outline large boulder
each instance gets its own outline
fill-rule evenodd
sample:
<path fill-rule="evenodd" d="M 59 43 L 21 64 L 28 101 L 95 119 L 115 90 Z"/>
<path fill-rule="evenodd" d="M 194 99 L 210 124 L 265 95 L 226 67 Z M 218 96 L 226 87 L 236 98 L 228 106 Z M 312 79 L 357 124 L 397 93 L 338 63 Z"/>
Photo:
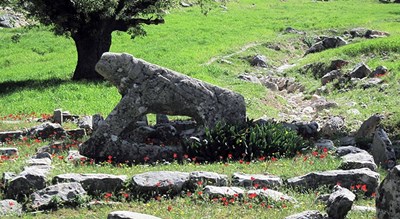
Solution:
<path fill-rule="evenodd" d="M 328 214 L 329 218 L 336 219 L 344 219 L 349 211 L 351 210 L 353 203 L 354 202 L 356 197 L 354 193 L 347 189 L 339 186 L 335 186 L 334 191 L 329 197 L 327 203 L 326 210 Z"/>
<path fill-rule="evenodd" d="M 399 209 L 400 203 L 400 165 L 397 165 L 392 169 L 386 177 L 381 183 L 377 191 L 376 199 L 377 219 L 385 219 L 400 218 L 400 213 Z"/>
<path fill-rule="evenodd" d="M 378 128 L 375 133 L 371 148 L 371 152 L 376 164 L 380 165 L 385 168 L 393 168 L 396 164 L 396 156 L 391 142 L 386 133 L 382 128 Z"/>
<path fill-rule="evenodd" d="M 37 167 L 30 167 L 25 170 L 19 174 L 15 177 L 9 180 L 6 186 L 5 197 L 13 199 L 21 200 L 35 191 L 45 188 L 46 184 L 46 177 L 48 170 Z"/>
<path fill-rule="evenodd" d="M 80 184 L 76 182 L 70 183 L 62 183 L 50 186 L 43 189 L 35 192 L 31 195 L 32 203 L 32 209 L 45 209 L 54 208 L 58 205 L 69 205 L 74 206 L 79 204 L 77 201 L 80 196 L 86 195 L 86 192 Z"/>
<path fill-rule="evenodd" d="M 371 155 L 367 152 L 364 152 L 360 153 L 350 153 L 341 157 L 342 159 L 342 163 L 339 169 L 345 169 L 343 170 L 353 169 L 368 168 L 373 171 L 376 171 L 377 167 L 377 165 L 375 164 L 373 156 Z"/>
<path fill-rule="evenodd" d="M 341 170 L 335 170 L 320 172 L 315 172 L 309 173 L 305 175 L 291 178 L 286 181 L 289 186 L 300 188 L 298 189 L 314 189 L 318 188 L 322 186 L 327 186 L 332 187 L 336 185 L 340 185 L 345 188 L 352 188 L 350 187 L 358 184 L 366 186 L 366 195 L 371 195 L 376 189 L 379 183 L 379 173 L 374 172 L 367 168 L 361 168 L 363 169 Z"/>
<path fill-rule="evenodd" d="M 56 123 L 55 123 L 46 122 L 34 127 L 33 127 L 28 131 L 28 135 L 29 135 L 35 138 L 47 139 L 48 138 L 59 138 L 62 136 L 66 136 L 67 134 L 61 125 Z"/>
<path fill-rule="evenodd" d="M 162 195 L 163 194 L 175 195 L 180 193 L 184 189 L 187 187 L 189 180 L 189 173 L 180 172 L 174 171 L 157 171 L 155 172 L 148 172 L 136 175 L 132 177 L 132 191 L 139 195 L 158 194 Z"/>
<path fill-rule="evenodd" d="M 86 174 L 66 173 L 68 174 L 63 174 L 55 176 L 52 181 L 53 184 L 68 182 L 76 182 L 80 183 L 85 190 L 91 195 L 98 195 L 104 193 L 118 193 L 124 186 L 127 180 L 127 176 L 123 175 L 99 174 Z"/>
<path fill-rule="evenodd" d="M 104 121 L 100 123 L 98 127 L 89 140 L 82 144 L 80 148 L 80 154 L 101 161 L 107 160 L 107 156 L 112 156 L 115 162 L 139 162 L 146 154 L 138 153 L 139 148 L 145 146 L 135 142 L 131 142 L 121 137 L 136 128 L 138 123 L 145 115 L 150 113 L 159 114 L 188 116 L 194 119 L 197 123 L 211 128 L 215 126 L 217 122 L 224 122 L 234 124 L 245 122 L 246 110 L 244 99 L 240 94 L 198 80 L 162 67 L 135 58 L 128 54 L 104 53 L 96 66 L 96 70 L 116 87 L 123 97 L 119 103 Z M 150 159 L 160 159 L 164 151 L 158 149 L 158 153 L 147 155 Z M 173 148 L 163 147 L 174 151 Z M 179 153 L 183 150 L 176 149 Z"/>

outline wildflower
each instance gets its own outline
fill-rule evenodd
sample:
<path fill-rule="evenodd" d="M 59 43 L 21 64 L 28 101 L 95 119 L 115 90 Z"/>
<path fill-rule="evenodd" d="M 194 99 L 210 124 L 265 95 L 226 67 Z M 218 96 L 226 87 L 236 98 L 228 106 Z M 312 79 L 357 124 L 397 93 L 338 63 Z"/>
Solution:
<path fill-rule="evenodd" d="M 265 156 L 263 156 L 259 158 L 259 161 L 264 161 L 265 160 Z"/>
<path fill-rule="evenodd" d="M 112 155 L 109 155 L 108 158 L 108 160 L 112 160 Z"/>
<path fill-rule="evenodd" d="M 10 201 L 9 200 L 9 205 L 10 207 L 14 206 L 14 202 Z"/>
<path fill-rule="evenodd" d="M 167 208 L 168 211 L 170 212 L 172 210 L 172 206 L 169 205 Z"/>
<path fill-rule="evenodd" d="M 249 196 L 248 197 L 251 199 L 255 198 L 257 195 L 256 193 L 251 193 L 247 195 Z"/>
<path fill-rule="evenodd" d="M 249 160 L 247 163 L 246 161 L 246 165 L 249 165 L 250 164 Z"/>
<path fill-rule="evenodd" d="M 367 189 L 367 188 L 366 184 L 365 184 L 361 186 L 361 190 L 365 192 L 369 191 Z"/>
<path fill-rule="evenodd" d="M 228 199 L 226 197 L 222 197 L 221 200 L 223 202 L 224 202 Z"/>
<path fill-rule="evenodd" d="M 259 186 L 258 182 L 257 184 L 256 182 L 253 186 L 255 186 L 253 187 L 257 189 Z"/>
<path fill-rule="evenodd" d="M 228 159 L 232 159 L 232 154 L 228 154 Z"/>
<path fill-rule="evenodd" d="M 304 156 L 303 161 L 303 162 L 307 160 L 308 158 L 308 156 Z"/>
<path fill-rule="evenodd" d="M 328 151 L 328 150 L 325 146 L 323 149 L 324 154 L 325 153 L 329 152 Z"/>
<path fill-rule="evenodd" d="M 188 197 L 192 196 L 192 193 L 189 191 L 188 190 L 187 195 Z"/>
<path fill-rule="evenodd" d="M 314 157 L 318 156 L 318 152 L 317 151 L 313 151 L 312 154 Z"/>
<path fill-rule="evenodd" d="M 336 185 L 341 186 L 341 182 L 337 182 Z"/>
<path fill-rule="evenodd" d="M 42 141 L 39 139 L 35 139 L 36 144 L 37 143 L 40 143 Z"/>
<path fill-rule="evenodd" d="M 61 156 L 61 155 L 57 157 L 61 160 L 65 159 L 64 158 L 64 156 Z"/>
<path fill-rule="evenodd" d="M 156 187 L 160 187 L 161 183 L 162 182 L 158 182 L 155 184 Z"/>
<path fill-rule="evenodd" d="M 376 197 L 376 193 L 374 191 L 371 195 L 371 197 Z"/>
<path fill-rule="evenodd" d="M 357 184 L 356 187 L 358 189 L 362 188 L 361 187 L 361 184 Z"/>
<path fill-rule="evenodd" d="M 274 162 L 278 160 L 277 158 L 273 157 L 272 156 L 271 161 L 273 161 Z"/>
<path fill-rule="evenodd" d="M 265 207 L 266 206 L 265 202 L 261 202 L 263 203 L 260 203 L 261 207 Z"/>
<path fill-rule="evenodd" d="M 266 187 L 261 188 L 265 191 L 269 188 Z"/>
<path fill-rule="evenodd" d="M 185 154 L 182 156 L 186 159 L 188 159 L 189 155 Z"/>
<path fill-rule="evenodd" d="M 235 201 L 233 198 L 229 200 L 230 203 L 234 203 Z"/>
<path fill-rule="evenodd" d="M 250 210 L 252 207 L 251 203 L 249 206 Z"/>
<path fill-rule="evenodd" d="M 236 198 L 240 195 L 236 193 L 232 196 L 234 196 Z"/>
<path fill-rule="evenodd" d="M 286 208 L 287 207 L 286 204 L 282 204 L 282 208 Z"/>
<path fill-rule="evenodd" d="M 112 195 L 112 193 L 106 193 L 104 196 L 105 199 L 109 199 Z"/>
<path fill-rule="evenodd" d="M 256 179 L 252 176 L 250 179 L 253 181 Z"/>
<path fill-rule="evenodd" d="M 177 159 L 178 157 L 177 153 L 174 153 L 173 156 L 174 159 Z"/>
<path fill-rule="evenodd" d="M 326 156 L 326 154 L 322 154 L 318 157 L 321 159 L 325 158 Z"/>
<path fill-rule="evenodd" d="M 270 205 L 268 205 L 267 208 L 270 209 L 273 207 Z"/>
<path fill-rule="evenodd" d="M 225 205 L 223 206 L 228 206 L 229 203 L 227 201 L 223 203 Z"/>
<path fill-rule="evenodd" d="M 203 183 L 202 181 L 197 181 L 197 185 L 201 186 Z"/>
<path fill-rule="evenodd" d="M 130 194 L 126 193 L 121 194 L 126 198 L 130 197 L 129 196 L 129 195 Z"/>
<path fill-rule="evenodd" d="M 198 191 L 198 195 L 202 195 L 204 193 L 202 191 Z"/>
<path fill-rule="evenodd" d="M 353 185 L 351 185 L 350 189 L 353 190 L 355 189 L 355 186 Z"/>
<path fill-rule="evenodd" d="M 146 156 L 143 158 L 146 163 L 150 158 L 147 156 Z"/>
<path fill-rule="evenodd" d="M 240 164 L 243 164 L 243 160 L 241 158 L 239 161 Z"/>

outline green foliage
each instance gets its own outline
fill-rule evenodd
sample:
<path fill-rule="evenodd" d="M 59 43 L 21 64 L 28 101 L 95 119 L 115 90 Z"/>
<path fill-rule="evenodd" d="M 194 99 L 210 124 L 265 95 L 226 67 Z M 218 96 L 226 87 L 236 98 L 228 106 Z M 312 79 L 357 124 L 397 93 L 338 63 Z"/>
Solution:
<path fill-rule="evenodd" d="M 262 157 L 268 157 L 293 156 L 303 148 L 307 146 L 305 141 L 293 131 L 287 129 L 283 125 L 271 122 L 267 123 L 261 125 L 253 122 L 252 120 L 248 120 L 245 124 L 237 125 L 224 124 L 218 123 L 214 129 L 206 129 L 205 137 L 199 141 L 195 141 L 188 147 L 188 152 L 192 157 L 196 156 L 201 160 L 216 161 L 224 159 L 243 159 L 248 161 Z"/>

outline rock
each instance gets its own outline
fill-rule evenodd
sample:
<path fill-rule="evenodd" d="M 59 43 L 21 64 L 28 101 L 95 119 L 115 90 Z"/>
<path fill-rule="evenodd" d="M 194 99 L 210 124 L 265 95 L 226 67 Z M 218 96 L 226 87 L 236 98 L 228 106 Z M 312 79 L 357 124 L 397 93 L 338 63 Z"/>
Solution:
<path fill-rule="evenodd" d="M 62 110 L 60 109 L 56 109 L 55 111 L 54 109 L 53 118 L 53 122 L 58 124 L 62 125 L 63 121 L 63 119 Z"/>
<path fill-rule="evenodd" d="M 254 56 L 251 60 L 250 64 L 252 65 L 250 66 L 254 66 L 266 68 L 267 66 L 267 58 L 263 55 L 258 55 Z"/>
<path fill-rule="evenodd" d="M 320 134 L 325 137 L 331 138 L 332 137 L 336 137 L 340 135 L 343 135 L 346 131 L 346 129 L 345 122 L 343 118 L 339 116 L 331 116 L 333 117 L 329 117 L 322 126 L 321 131 L 320 129 Z"/>
<path fill-rule="evenodd" d="M 291 130 L 295 131 L 300 135 L 305 138 L 307 138 L 316 137 L 318 133 L 318 124 L 315 122 L 305 123 L 301 122 L 298 122 L 294 123 L 282 123 L 283 126 Z"/>
<path fill-rule="evenodd" d="M 400 211 L 398 210 L 400 203 L 400 186 L 399 188 L 400 180 L 400 165 L 397 165 L 392 169 L 378 187 L 375 203 L 376 204 L 377 216 L 378 219 L 383 219 L 400 218 Z"/>
<path fill-rule="evenodd" d="M 278 188 L 282 186 L 283 184 L 283 180 L 279 177 L 274 175 L 266 174 L 250 174 L 238 173 L 234 173 L 232 179 L 232 185 L 235 186 L 243 187 L 248 188 Z"/>
<path fill-rule="evenodd" d="M 108 214 L 107 219 L 162 219 L 157 217 L 150 215 L 133 212 L 127 211 L 115 211 Z"/>
<path fill-rule="evenodd" d="M 361 206 L 353 205 L 351 210 L 353 211 L 360 212 L 376 212 L 376 208 L 375 207 Z"/>
<path fill-rule="evenodd" d="M 9 141 L 20 138 L 23 134 L 23 131 L 7 131 L 3 132 L 0 132 L 0 142 L 4 142 Z"/>
<path fill-rule="evenodd" d="M 315 147 L 319 150 L 325 150 L 323 149 L 334 150 L 336 148 L 332 140 L 326 139 L 321 139 L 317 140 L 318 141 L 314 143 Z"/>
<path fill-rule="evenodd" d="M 367 30 L 366 34 L 365 32 L 365 37 L 368 38 L 377 38 L 386 37 L 390 35 L 389 33 L 381 31 L 373 30 Z"/>
<path fill-rule="evenodd" d="M 181 1 L 180 4 L 182 7 L 191 7 L 192 5 L 192 4 L 185 2 Z"/>
<path fill-rule="evenodd" d="M 22 205 L 17 202 L 17 201 L 10 199 L 0 200 L 0 216 L 8 216 L 6 215 L 20 216 L 22 213 Z"/>
<path fill-rule="evenodd" d="M 174 195 L 178 194 L 185 188 L 186 188 L 189 181 L 189 175 L 188 173 L 173 171 L 158 171 L 156 172 L 148 172 L 140 174 L 135 175 L 132 179 L 132 187 L 134 192 L 140 194 L 152 193 Z"/>
<path fill-rule="evenodd" d="M 239 79 L 250 82 L 258 84 L 261 84 L 261 82 L 257 76 L 253 75 L 246 74 L 242 74 L 238 76 Z"/>
<path fill-rule="evenodd" d="M 93 130 L 93 117 L 91 116 L 83 116 L 78 122 L 78 127 L 85 130 L 87 134 L 88 133 L 91 133 Z"/>
<path fill-rule="evenodd" d="M 36 155 L 32 158 L 36 159 L 40 159 L 47 158 L 51 160 L 52 160 L 52 157 L 50 153 L 46 152 L 38 152 L 40 153 L 36 153 Z"/>
<path fill-rule="evenodd" d="M 99 114 L 94 114 L 92 117 L 92 126 L 93 132 L 97 130 L 98 126 L 103 122 L 104 122 L 104 118 Z"/>
<path fill-rule="evenodd" d="M 227 175 L 217 174 L 218 173 L 199 171 L 194 171 L 196 172 L 191 172 L 189 175 L 189 181 L 190 185 L 188 185 L 192 188 L 197 188 L 199 182 L 201 182 L 202 187 L 203 186 L 209 185 L 218 186 L 227 186 L 228 182 L 228 178 Z"/>
<path fill-rule="evenodd" d="M 42 209 L 46 209 L 55 208 L 59 205 L 69 205 L 74 206 L 78 205 L 77 201 L 78 197 L 86 195 L 86 192 L 79 183 L 75 182 L 70 183 L 62 183 L 50 186 L 43 189 L 35 192 L 31 195 L 32 203 L 32 208 L 41 210 Z"/>
<path fill-rule="evenodd" d="M 6 185 L 7 187 L 8 182 L 13 178 L 17 176 L 17 174 L 13 172 L 3 172 L 2 177 L 2 183 L 5 188 L 5 190 L 7 190 Z"/>
<path fill-rule="evenodd" d="M 32 128 L 28 131 L 28 135 L 32 136 L 32 137 L 44 139 L 51 138 L 59 138 L 66 135 L 66 133 L 65 131 L 60 124 L 46 122 L 38 126 L 36 126 Z"/>
<path fill-rule="evenodd" d="M 279 88 L 277 84 L 272 82 L 266 81 L 264 80 L 262 83 L 265 87 L 272 91 L 279 91 Z"/>
<path fill-rule="evenodd" d="M 290 33 L 304 35 L 305 33 L 305 32 L 297 30 L 291 27 L 287 27 L 284 31 L 286 33 Z"/>
<path fill-rule="evenodd" d="M 89 195 L 100 195 L 104 193 L 112 193 L 117 194 L 124 186 L 127 180 L 127 176 L 125 175 L 98 174 L 86 174 L 66 173 L 68 174 L 63 174 L 55 176 L 52 181 L 53 184 L 69 182 L 76 182 L 80 183 L 85 190 Z"/>
<path fill-rule="evenodd" d="M 367 138 L 368 139 L 372 139 L 376 129 L 380 123 L 383 118 L 383 116 L 378 114 L 376 114 L 372 116 L 365 121 L 363 123 L 360 128 L 357 132 L 355 136 L 357 142 L 357 139 L 363 139 Z"/>
<path fill-rule="evenodd" d="M 386 75 L 388 73 L 388 69 L 384 66 L 379 66 L 371 73 L 370 77 L 380 77 Z"/>
<path fill-rule="evenodd" d="M 297 200 L 294 198 L 285 194 L 281 193 L 281 192 L 269 189 L 259 189 L 255 190 L 251 190 L 247 191 L 247 194 L 255 194 L 263 200 L 267 199 L 270 203 L 270 201 L 276 202 L 280 202 L 284 201 L 293 203 L 297 203 Z"/>
<path fill-rule="evenodd" d="M 284 218 L 286 219 L 325 219 L 326 217 L 320 212 L 316 210 L 308 210 L 297 214 L 291 215 L 287 217 Z"/>
<path fill-rule="evenodd" d="M 75 164 L 79 164 L 85 161 L 90 159 L 84 156 L 80 155 L 79 151 L 75 150 L 70 150 L 68 153 L 67 157 L 64 159 L 67 161 Z"/>
<path fill-rule="evenodd" d="M 329 65 L 329 70 L 333 71 L 334 70 L 338 70 L 343 69 L 341 68 L 349 64 L 349 62 L 344 60 L 338 59 L 336 60 L 332 60 L 330 66 Z"/>
<path fill-rule="evenodd" d="M 328 186 L 332 187 L 338 184 L 345 188 L 351 188 L 352 185 L 358 185 L 356 184 L 366 185 L 367 190 L 366 194 L 369 195 L 373 193 L 377 187 L 379 182 L 379 173 L 374 172 L 367 168 L 362 169 L 344 170 L 335 170 L 320 172 L 312 172 L 305 175 L 291 178 L 286 181 L 289 186 L 296 187 L 303 189 L 315 189 L 322 186 Z"/>
<path fill-rule="evenodd" d="M 6 184 L 7 189 L 5 192 L 5 197 L 20 200 L 32 193 L 33 192 L 45 188 L 46 184 L 46 175 L 48 171 L 35 167 L 36 168 L 29 168 L 25 170 L 19 174 L 15 177 L 9 180 L 7 186 Z"/>
<path fill-rule="evenodd" d="M 62 141 L 54 141 L 48 145 L 41 147 L 40 146 L 37 150 L 37 154 L 40 153 L 58 154 L 63 151 L 67 150 L 66 144 Z"/>
<path fill-rule="evenodd" d="M 396 157 L 395 152 L 392 146 L 392 144 L 386 133 L 383 129 L 377 127 L 374 137 L 371 148 L 371 153 L 373 157 L 376 164 L 380 165 L 385 168 L 391 169 L 392 168 L 396 165 Z"/>
<path fill-rule="evenodd" d="M 374 158 L 367 152 L 363 152 L 359 153 L 350 153 L 341 157 L 342 159 L 342 163 L 339 168 L 340 169 L 346 170 L 353 169 L 368 168 L 373 171 L 377 171 L 377 166 L 374 161 Z"/>
<path fill-rule="evenodd" d="M 39 159 L 33 158 L 28 160 L 27 159 L 26 164 L 29 166 L 51 166 L 51 159 L 47 158 L 41 158 Z"/>
<path fill-rule="evenodd" d="M 147 154 L 137 154 L 142 145 L 136 142 L 130 142 L 126 139 L 120 138 L 124 133 L 134 129 L 137 122 L 145 115 L 149 113 L 172 115 L 180 115 L 192 117 L 200 126 L 214 127 L 217 122 L 225 122 L 231 124 L 244 123 L 246 118 L 246 107 L 243 96 L 237 93 L 191 78 L 187 76 L 159 66 L 151 64 L 127 54 L 104 53 L 96 66 L 97 71 L 118 88 L 123 97 L 116 107 L 92 135 L 90 139 L 82 144 L 79 149 L 82 155 L 101 161 L 107 160 L 107 156 L 112 156 L 115 162 L 140 162 Z M 162 160 L 163 149 L 156 153 L 148 155 L 149 159 Z M 173 150 L 172 145 L 169 149 Z"/>
<path fill-rule="evenodd" d="M 204 190 L 204 194 L 210 195 L 208 196 L 211 198 L 213 198 L 218 197 L 216 198 L 223 197 L 232 197 L 236 196 L 240 197 L 244 195 L 245 191 L 242 189 L 238 187 L 225 187 L 209 186 L 205 186 Z"/>
<path fill-rule="evenodd" d="M 333 70 L 329 72 L 324 75 L 321 79 L 321 84 L 324 85 L 325 85 L 330 82 L 334 80 L 335 79 L 339 78 L 343 75 L 342 74 L 339 70 Z"/>
<path fill-rule="evenodd" d="M 345 188 L 343 188 L 339 186 L 335 186 L 334 190 L 335 190 L 330 196 L 327 202 L 327 212 L 329 217 L 333 219 L 344 219 L 349 211 L 350 211 L 354 201 L 356 197 L 351 191 Z"/>
<path fill-rule="evenodd" d="M 368 76 L 372 73 L 369 67 L 364 63 L 358 63 L 354 68 L 349 74 L 350 78 L 360 78 L 360 79 Z"/>
<path fill-rule="evenodd" d="M 356 142 L 355 137 L 351 136 L 347 136 L 343 137 L 339 139 L 340 143 L 340 146 L 343 146 L 356 145 Z"/>
<path fill-rule="evenodd" d="M 340 146 L 342 147 L 338 147 L 335 152 L 337 156 L 341 157 L 349 154 L 365 153 L 369 153 L 368 152 L 362 149 L 352 146 Z"/>
<path fill-rule="evenodd" d="M 72 139 L 79 139 L 84 137 L 85 135 L 86 137 L 86 133 L 85 129 L 81 128 L 77 129 L 66 130 L 67 135 Z"/>
<path fill-rule="evenodd" d="M 333 101 L 329 101 L 322 97 L 320 97 L 312 102 L 311 106 L 315 108 L 317 111 L 321 111 L 325 109 L 334 108 L 335 108 L 339 105 L 337 103 Z"/>
<path fill-rule="evenodd" d="M 324 50 L 332 48 L 336 48 L 347 44 L 347 42 L 343 39 L 340 37 L 327 37 L 313 45 L 306 51 L 305 55 L 312 53 L 315 53 L 320 52 Z"/>
<path fill-rule="evenodd" d="M 3 156 L 11 156 L 18 155 L 18 149 L 16 148 L 9 148 L 1 147 L 0 150 L 0 155 Z"/>

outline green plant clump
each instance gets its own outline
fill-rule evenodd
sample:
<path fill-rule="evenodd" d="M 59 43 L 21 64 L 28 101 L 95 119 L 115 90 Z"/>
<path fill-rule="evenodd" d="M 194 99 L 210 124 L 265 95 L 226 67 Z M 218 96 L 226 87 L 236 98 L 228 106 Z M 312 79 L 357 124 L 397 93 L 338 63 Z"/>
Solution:
<path fill-rule="evenodd" d="M 188 149 L 188 154 L 192 157 L 196 157 L 199 161 L 203 160 L 212 161 L 217 161 L 229 159 L 242 159 L 248 161 L 264 157 L 280 157 L 285 156 L 289 157 L 293 156 L 302 149 L 308 146 L 305 140 L 295 132 L 286 128 L 281 124 L 270 122 L 263 124 L 258 124 L 248 119 L 246 123 L 239 125 L 224 124 L 220 123 L 213 129 L 207 129 L 204 138 L 190 143 Z"/>

